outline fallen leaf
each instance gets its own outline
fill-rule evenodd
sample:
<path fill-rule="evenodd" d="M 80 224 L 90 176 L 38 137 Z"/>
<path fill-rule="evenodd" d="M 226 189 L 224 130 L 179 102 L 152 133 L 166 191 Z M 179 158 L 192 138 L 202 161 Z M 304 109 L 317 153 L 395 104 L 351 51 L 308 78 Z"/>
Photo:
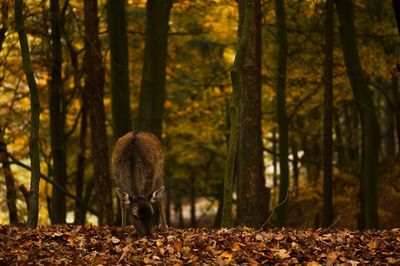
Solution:
<path fill-rule="evenodd" d="M 113 236 L 111 239 L 111 240 L 113 244 L 117 244 L 121 242 L 120 239 L 117 238 Z"/>

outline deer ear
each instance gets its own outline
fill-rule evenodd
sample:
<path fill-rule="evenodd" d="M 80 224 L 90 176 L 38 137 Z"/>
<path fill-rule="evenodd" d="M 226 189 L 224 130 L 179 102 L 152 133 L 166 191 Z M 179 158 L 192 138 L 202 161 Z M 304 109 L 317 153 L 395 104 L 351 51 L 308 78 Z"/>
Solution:
<path fill-rule="evenodd" d="M 129 205 L 130 203 L 130 201 L 129 194 L 123 191 L 121 188 L 117 187 L 116 190 L 118 195 L 120 199 L 125 205 Z"/>
<path fill-rule="evenodd" d="M 162 186 L 160 188 L 156 190 L 152 193 L 151 202 L 153 203 L 158 201 L 162 198 L 162 194 L 165 188 L 166 187 Z"/>

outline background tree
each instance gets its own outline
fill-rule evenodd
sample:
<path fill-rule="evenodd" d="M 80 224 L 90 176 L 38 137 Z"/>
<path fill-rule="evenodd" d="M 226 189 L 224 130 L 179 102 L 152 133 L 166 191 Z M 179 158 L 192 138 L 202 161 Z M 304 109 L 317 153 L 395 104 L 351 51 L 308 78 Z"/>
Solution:
<path fill-rule="evenodd" d="M 49 89 L 50 128 L 51 144 L 51 152 L 53 164 L 52 173 L 55 181 L 66 190 L 67 177 L 66 150 L 67 145 L 64 131 L 65 127 L 65 115 L 63 103 L 63 99 L 62 62 L 61 31 L 61 18 L 59 2 L 58 0 L 50 0 L 51 27 L 52 58 L 51 69 L 51 77 Z M 66 198 L 64 193 L 60 190 L 56 188 L 52 188 L 51 209 L 51 216 L 50 216 L 52 223 L 64 223 L 66 218 Z"/>
<path fill-rule="evenodd" d="M 288 129 L 289 125 L 286 109 L 286 102 L 285 98 L 287 65 L 287 56 L 288 50 L 287 46 L 285 4 L 284 0 L 276 0 L 275 2 L 277 25 L 278 29 L 277 37 L 279 46 L 278 55 L 277 84 L 276 94 L 278 130 L 279 134 L 278 138 L 279 140 L 279 165 L 280 169 L 279 198 L 279 207 L 277 210 L 278 219 L 277 223 L 281 226 L 284 226 L 286 222 L 287 210 L 288 206 L 289 180 L 288 151 Z"/>
<path fill-rule="evenodd" d="M 131 115 L 130 102 L 129 81 L 128 48 L 126 32 L 125 4 L 125 0 L 112 0 L 107 2 L 107 22 L 110 47 L 111 82 L 112 112 L 113 130 L 114 138 L 115 140 L 124 135 L 131 130 Z"/>
<path fill-rule="evenodd" d="M 323 159 L 323 186 L 324 202 L 322 222 L 323 226 L 328 227 L 333 223 L 334 214 L 332 192 L 333 189 L 332 184 L 332 142 L 333 110 L 333 44 L 334 30 L 333 32 L 334 22 L 333 18 L 334 8 L 333 0 L 326 0 L 325 19 L 325 51 L 324 82 L 324 110 L 323 143 L 324 158 Z"/>
<path fill-rule="evenodd" d="M 40 166 L 39 149 L 39 123 L 40 111 L 39 92 L 32 68 L 30 58 L 28 42 L 25 29 L 23 13 L 23 4 L 22 0 L 16 0 L 14 9 L 15 11 L 15 19 L 20 43 L 23 66 L 29 88 L 30 94 L 31 120 L 30 118 L 31 126 L 29 144 L 29 153 L 31 161 L 31 182 L 29 194 L 29 205 L 27 225 L 30 227 L 36 227 L 38 222 L 39 204 L 38 197 L 39 199 Z"/>
<path fill-rule="evenodd" d="M 340 24 L 340 35 L 343 48 L 344 58 L 350 82 L 359 113 L 362 128 L 361 169 L 361 183 L 360 187 L 361 201 L 361 217 L 360 226 L 363 228 L 377 228 L 378 224 L 377 199 L 378 168 L 379 162 L 379 145 L 380 141 L 379 132 L 379 126 L 371 93 L 368 87 L 368 83 L 364 75 L 361 65 L 357 48 L 356 33 L 353 18 L 353 8 L 351 0 L 335 0 Z"/>
<path fill-rule="evenodd" d="M 135 129 L 150 131 L 160 138 L 162 133 L 163 112 L 166 93 L 165 89 L 166 71 L 167 47 L 170 11 L 172 7 L 172 0 L 148 0 L 146 3 L 146 32 L 144 54 L 142 76 L 140 96 L 138 112 Z"/>
<path fill-rule="evenodd" d="M 261 126 L 261 16 L 260 1 L 244 1 L 239 1 L 239 27 L 241 42 L 239 56 L 236 62 L 237 72 L 232 72 L 232 79 L 234 84 L 240 92 L 238 111 L 238 132 L 237 169 L 238 173 L 237 186 L 237 212 L 236 223 L 256 227 L 262 225 L 268 217 L 268 195 L 265 187 L 264 168 L 262 157 Z"/>
<path fill-rule="evenodd" d="M 87 101 L 91 136 L 91 146 L 94 169 L 94 174 L 96 182 L 96 196 L 98 211 L 98 219 L 100 225 L 113 224 L 113 208 L 111 194 L 111 182 L 108 158 L 108 151 L 105 118 L 105 113 L 103 104 L 104 88 L 104 70 L 101 57 L 100 43 L 98 33 L 98 20 L 97 11 L 98 9 L 97 0 L 84 0 L 85 44 L 85 66 L 87 73 L 85 83 L 85 97 Z"/>

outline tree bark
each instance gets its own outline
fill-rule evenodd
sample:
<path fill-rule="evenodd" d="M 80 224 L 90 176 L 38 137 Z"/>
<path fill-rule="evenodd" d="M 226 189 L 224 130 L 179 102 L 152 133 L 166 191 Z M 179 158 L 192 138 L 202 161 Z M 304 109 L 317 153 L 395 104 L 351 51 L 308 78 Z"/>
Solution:
<path fill-rule="evenodd" d="M 77 160 L 76 181 L 76 196 L 81 199 L 83 198 L 84 179 L 85 167 L 86 158 L 85 154 L 86 148 L 87 123 L 87 103 L 85 103 L 84 97 L 82 100 L 82 104 L 81 108 L 82 112 L 81 117 L 80 133 L 79 140 L 79 152 Z M 83 225 L 85 221 L 85 209 L 83 205 L 76 201 L 75 204 L 75 219 L 74 223 L 77 225 Z"/>
<path fill-rule="evenodd" d="M 379 152 L 379 127 L 372 96 L 362 69 L 358 53 L 355 28 L 353 20 L 353 8 L 351 0 L 335 0 L 340 24 L 340 34 L 343 50 L 345 62 L 348 74 L 360 117 L 362 132 L 361 167 L 361 227 L 368 228 L 378 228 L 377 194 L 378 174 Z"/>
<path fill-rule="evenodd" d="M 17 185 L 16 187 L 14 176 L 11 170 L 10 164 L 8 156 L 7 147 L 2 135 L 0 135 L 0 159 L 2 163 L 2 168 L 3 174 L 5 178 L 6 188 L 6 199 L 9 215 L 9 220 L 10 224 L 15 225 L 19 223 L 18 216 L 18 212 L 16 203 L 17 197 Z"/>
<path fill-rule="evenodd" d="M 91 133 L 91 146 L 94 168 L 94 175 L 96 178 L 96 195 L 98 210 L 98 217 L 99 225 L 111 225 L 113 222 L 113 213 L 111 191 L 111 186 L 110 171 L 108 159 L 108 151 L 105 118 L 105 114 L 103 102 L 104 86 L 104 69 L 102 65 L 100 43 L 98 33 L 98 20 L 97 11 L 98 9 L 97 0 L 84 0 L 84 7 L 85 41 L 85 64 L 87 73 L 85 83 L 84 95 L 87 101 Z"/>
<path fill-rule="evenodd" d="M 323 135 L 323 199 L 324 197 L 323 205 L 322 226 L 327 227 L 332 225 L 334 217 L 332 177 L 332 147 L 333 139 L 332 135 L 333 121 L 333 39 L 334 35 L 333 28 L 333 19 L 334 9 L 333 0 L 327 0 L 325 8 L 325 44 L 324 48 L 325 56 L 324 74 L 323 78 L 324 88 L 324 112 Z"/>
<path fill-rule="evenodd" d="M 0 32 L 0 51 L 2 50 L 3 44 L 5 40 L 7 29 L 8 31 L 8 20 L 9 6 L 9 2 L 7 1 L 3 1 L 3 2 L 0 6 L 0 25 L 1 23 Z"/>
<path fill-rule="evenodd" d="M 111 95 L 112 115 L 114 139 L 115 140 L 124 135 L 132 129 L 131 124 L 130 94 L 129 89 L 129 81 L 128 48 L 126 32 L 125 0 L 108 0 L 107 5 L 107 20 L 110 50 L 111 80 Z"/>
<path fill-rule="evenodd" d="M 39 127 L 40 109 L 39 92 L 38 88 L 31 65 L 29 48 L 25 28 L 23 17 L 23 0 L 15 0 L 15 14 L 16 26 L 19 38 L 22 57 L 23 67 L 29 87 L 31 115 L 30 120 L 31 125 L 29 143 L 29 152 L 31 163 L 31 176 L 29 200 L 29 205 L 27 225 L 32 228 L 37 226 L 39 211 L 39 193 L 40 171 L 39 142 Z"/>
<path fill-rule="evenodd" d="M 288 51 L 287 44 L 286 23 L 285 4 L 284 0 L 275 0 L 276 15 L 277 17 L 279 47 L 278 56 L 277 85 L 277 112 L 279 139 L 279 159 L 280 175 L 279 198 L 279 204 L 281 204 L 277 210 L 277 222 L 279 226 L 284 226 L 286 223 L 288 200 L 289 178 L 288 155 L 288 118 L 286 108 L 285 92 L 286 88 L 287 62 L 287 55 Z"/>
<path fill-rule="evenodd" d="M 190 220 L 190 224 L 192 228 L 196 227 L 196 188 L 195 186 L 196 178 L 194 173 L 191 173 L 190 180 Z"/>
<path fill-rule="evenodd" d="M 242 50 L 237 52 L 243 53 L 240 57 L 236 69 L 238 77 L 238 89 L 240 89 L 238 120 L 239 121 L 238 152 L 237 158 L 238 162 L 237 205 L 237 214 L 236 223 L 253 227 L 259 227 L 266 221 L 268 214 L 268 194 L 265 186 L 264 167 L 262 150 L 261 127 L 261 6 L 259 0 L 241 0 L 239 3 L 239 22 L 241 26 L 241 40 Z"/>
<path fill-rule="evenodd" d="M 61 22 L 59 0 L 50 0 L 51 26 L 52 56 L 51 73 L 51 77 L 49 89 L 50 128 L 51 144 L 51 152 L 53 164 L 52 170 L 52 174 L 55 181 L 66 190 L 67 178 L 66 148 L 65 125 L 65 114 L 63 106 L 62 58 L 61 35 Z M 50 217 L 52 224 L 65 223 L 66 215 L 66 196 L 61 190 L 54 186 L 52 190 L 51 207 L 51 217 Z"/>
<path fill-rule="evenodd" d="M 400 154 L 400 99 L 398 82 L 399 82 L 398 78 L 397 73 L 393 73 L 391 79 L 391 88 L 393 96 L 393 103 L 395 118 L 396 131 L 397 143 L 397 150 Z"/>
<path fill-rule="evenodd" d="M 172 0 L 148 0 L 146 6 L 147 15 L 146 26 L 146 34 L 144 56 L 142 76 L 138 114 L 136 124 L 136 129 L 149 131 L 153 133 L 161 140 L 162 132 L 162 128 L 164 104 L 166 93 L 165 87 L 166 73 L 167 46 L 170 11 L 172 7 Z"/>

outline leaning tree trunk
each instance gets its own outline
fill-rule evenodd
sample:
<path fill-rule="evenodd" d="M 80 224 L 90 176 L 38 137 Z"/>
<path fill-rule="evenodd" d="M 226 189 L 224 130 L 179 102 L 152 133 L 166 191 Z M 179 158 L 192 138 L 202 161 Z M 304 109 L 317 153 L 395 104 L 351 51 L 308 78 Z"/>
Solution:
<path fill-rule="evenodd" d="M 87 74 L 86 76 L 84 94 L 87 101 L 91 133 L 91 145 L 94 168 L 94 175 L 96 178 L 96 195 L 98 210 L 98 219 L 100 225 L 113 224 L 113 213 L 111 191 L 111 185 L 110 172 L 108 158 L 108 151 L 105 118 L 105 114 L 103 102 L 104 88 L 104 69 L 102 65 L 100 43 L 98 33 L 98 20 L 97 11 L 98 9 L 97 0 L 84 0 L 85 45 L 85 65 Z"/>
<path fill-rule="evenodd" d="M 170 11 L 172 7 L 172 0 L 148 0 L 146 6 L 147 15 L 146 26 L 146 32 L 143 67 L 139 106 L 136 124 L 136 129 L 145 130 L 150 131 L 160 138 L 162 134 L 162 127 L 164 103 L 166 95 L 165 85 L 166 75 L 167 43 L 168 37 L 169 21 Z"/>
<path fill-rule="evenodd" d="M 40 171 L 39 142 L 39 127 L 40 109 L 39 92 L 38 88 L 31 65 L 29 48 L 25 28 L 22 9 L 23 9 L 23 0 L 15 0 L 15 14 L 16 26 L 18 33 L 20 43 L 23 67 L 29 87 L 31 115 L 30 121 L 31 125 L 29 143 L 29 152 L 31 163 L 31 180 L 30 185 L 28 219 L 26 224 L 30 227 L 35 227 L 37 226 L 39 210 L 39 193 Z"/>
<path fill-rule="evenodd" d="M 49 89 L 50 128 L 51 144 L 51 152 L 53 164 L 52 172 L 55 182 L 59 184 L 62 188 L 66 189 L 67 177 L 66 149 L 65 126 L 65 113 L 63 109 L 62 66 L 62 57 L 61 36 L 60 32 L 61 28 L 60 21 L 61 23 L 59 0 L 50 0 L 51 26 L 52 56 L 51 73 L 51 77 Z M 54 186 L 52 190 L 51 207 L 51 217 L 50 217 L 52 224 L 65 223 L 66 215 L 66 196 L 61 190 Z"/>
<path fill-rule="evenodd" d="M 284 0 L 275 0 L 276 15 L 277 17 L 279 47 L 278 56 L 277 83 L 277 114 L 279 138 L 279 161 L 280 173 L 279 196 L 279 206 L 277 210 L 277 222 L 279 226 L 284 226 L 286 222 L 288 201 L 289 178 L 288 155 L 288 118 L 286 110 L 285 96 L 287 68 L 287 55 L 288 51 L 287 44 L 285 4 Z"/>
<path fill-rule="evenodd" d="M 235 63 L 237 67 L 232 73 L 232 80 L 236 80 L 236 85 L 240 91 L 238 119 L 239 127 L 237 158 L 238 172 L 237 187 L 237 212 L 236 223 L 254 227 L 259 227 L 267 220 L 268 212 L 268 195 L 265 183 L 261 133 L 261 8 L 259 0 L 239 0 L 239 18 L 241 44 L 240 58 Z"/>
<path fill-rule="evenodd" d="M 332 145 L 333 141 L 332 139 L 333 117 L 333 33 L 333 17 L 334 9 L 333 0 L 326 0 L 325 37 L 325 60 L 323 81 L 325 89 L 324 94 L 324 113 L 323 136 L 323 195 L 324 199 L 322 221 L 323 226 L 328 227 L 332 225 L 334 216 L 332 185 Z"/>
<path fill-rule="evenodd" d="M 361 65 L 358 53 L 355 28 L 353 20 L 353 6 L 351 0 L 335 0 L 340 24 L 340 34 L 343 50 L 345 62 L 348 74 L 360 117 L 362 130 L 361 169 L 361 219 L 360 223 L 361 227 L 370 228 L 378 228 L 377 196 L 378 170 L 379 156 L 379 126 L 371 93 L 368 87 L 368 83 L 364 75 Z"/>

